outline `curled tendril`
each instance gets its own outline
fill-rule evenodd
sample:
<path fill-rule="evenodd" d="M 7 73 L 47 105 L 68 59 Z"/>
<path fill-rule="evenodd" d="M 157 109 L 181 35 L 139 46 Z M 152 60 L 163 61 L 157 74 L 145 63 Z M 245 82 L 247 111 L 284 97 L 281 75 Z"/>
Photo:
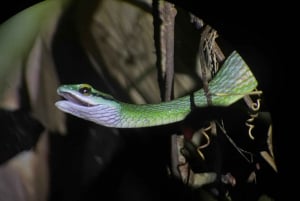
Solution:
<path fill-rule="evenodd" d="M 202 159 L 203 160 L 205 160 L 205 157 L 200 148 L 198 146 L 197 151 L 197 152 Z"/>
<path fill-rule="evenodd" d="M 261 99 L 257 99 L 256 103 L 252 103 L 251 106 L 251 110 L 256 112 L 257 111 L 260 109 L 260 103 Z"/>
<path fill-rule="evenodd" d="M 257 119 L 258 115 L 258 111 L 260 110 L 260 103 L 261 99 L 257 99 L 256 102 L 252 102 L 252 101 L 251 99 L 251 104 L 247 104 L 250 105 L 250 108 L 252 112 L 252 114 L 250 114 L 250 118 L 246 120 L 245 124 L 248 128 L 248 136 L 251 137 L 249 138 L 253 140 L 255 139 L 252 133 L 252 131 L 255 127 L 255 125 L 253 123 L 256 117 Z"/>
<path fill-rule="evenodd" d="M 202 149 L 208 147 L 210 144 L 210 138 L 208 134 L 207 135 L 207 131 L 211 130 L 212 127 L 211 124 L 207 127 L 202 129 L 202 130 L 201 134 L 205 137 L 207 142 L 204 144 L 197 147 L 197 152 L 202 159 L 205 160 L 205 157 L 201 150 Z"/>
<path fill-rule="evenodd" d="M 207 147 L 208 145 L 209 147 L 210 142 L 210 138 L 208 134 L 207 134 L 205 129 L 204 131 L 203 129 L 202 134 L 206 139 L 207 143 L 197 147 L 200 149 L 202 149 Z M 211 128 L 212 127 L 208 128 L 211 129 Z"/>

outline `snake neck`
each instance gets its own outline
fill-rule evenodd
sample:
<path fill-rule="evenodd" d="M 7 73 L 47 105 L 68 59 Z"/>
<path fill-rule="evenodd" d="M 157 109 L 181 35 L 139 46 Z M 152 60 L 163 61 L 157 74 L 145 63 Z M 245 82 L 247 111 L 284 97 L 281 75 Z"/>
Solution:
<path fill-rule="evenodd" d="M 169 102 L 165 102 L 157 104 L 153 104 L 137 105 L 124 103 L 120 103 L 120 121 L 118 125 L 120 127 L 146 127 L 162 125 L 172 123 L 183 120 L 194 107 L 205 107 L 209 105 L 208 103 L 213 106 L 221 106 L 225 107 L 230 105 L 241 99 L 243 97 L 253 91 L 257 87 L 257 82 L 249 68 L 245 62 L 235 50 L 227 59 L 218 73 L 211 82 L 209 82 L 207 95 L 204 92 L 202 88 L 192 94 Z"/>
<path fill-rule="evenodd" d="M 157 104 L 146 104 L 142 105 L 130 104 L 121 102 L 106 94 L 97 91 L 85 85 L 83 89 L 81 84 L 78 90 L 78 85 L 69 87 L 63 86 L 59 91 L 61 95 L 70 100 L 63 100 L 56 103 L 57 107 L 64 111 L 80 118 L 88 120 L 107 127 L 126 128 L 146 127 L 157 126 L 177 122 L 183 120 L 194 107 L 205 107 L 209 105 L 226 107 L 234 103 L 254 90 L 257 86 L 257 82 L 247 65 L 235 50 L 226 60 L 214 78 L 209 82 L 208 89 L 206 93 L 201 89 L 187 96 L 182 97 L 169 102 L 165 102 Z M 87 89 L 95 91 L 90 91 L 92 96 L 87 96 L 81 90 L 88 90 Z"/>
<path fill-rule="evenodd" d="M 180 121 L 184 119 L 187 114 L 191 111 L 191 105 L 188 96 L 171 101 L 159 103 L 160 104 L 151 104 L 137 105 L 133 104 L 121 103 L 121 113 L 120 111 L 121 116 L 120 127 L 147 127 L 163 125 L 172 123 Z"/>

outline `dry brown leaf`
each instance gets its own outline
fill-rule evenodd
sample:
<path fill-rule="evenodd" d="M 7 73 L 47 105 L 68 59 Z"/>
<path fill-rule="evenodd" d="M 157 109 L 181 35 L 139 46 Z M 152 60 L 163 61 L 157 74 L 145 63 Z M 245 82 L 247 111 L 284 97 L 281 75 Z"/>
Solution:
<path fill-rule="evenodd" d="M 24 151 L 20 153 L 13 158 L 8 161 L 4 164 L 0 166 L 0 196 L 1 200 L 10 201 L 46 201 L 48 197 L 49 176 L 48 163 L 48 133 L 43 133 L 40 137 L 39 141 L 35 150 Z"/>

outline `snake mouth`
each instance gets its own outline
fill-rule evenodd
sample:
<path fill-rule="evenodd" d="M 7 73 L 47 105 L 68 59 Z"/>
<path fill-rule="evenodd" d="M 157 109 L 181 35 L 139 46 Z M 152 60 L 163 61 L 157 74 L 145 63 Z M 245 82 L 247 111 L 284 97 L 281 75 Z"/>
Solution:
<path fill-rule="evenodd" d="M 87 102 L 79 97 L 76 96 L 70 93 L 64 92 L 59 92 L 59 94 L 62 98 L 63 96 L 63 100 L 66 101 L 70 102 L 74 104 L 86 107 L 91 107 L 96 105 L 94 104 L 92 104 Z"/>

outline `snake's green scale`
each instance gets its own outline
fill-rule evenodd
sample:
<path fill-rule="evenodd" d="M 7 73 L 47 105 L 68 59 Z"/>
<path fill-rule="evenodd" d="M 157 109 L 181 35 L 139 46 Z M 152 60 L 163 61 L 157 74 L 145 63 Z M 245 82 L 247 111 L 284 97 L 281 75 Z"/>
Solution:
<path fill-rule="evenodd" d="M 55 105 L 61 110 L 67 113 L 103 126 L 121 128 L 131 128 L 157 126 L 177 122 L 183 120 L 191 110 L 191 106 L 204 107 L 208 106 L 208 102 L 203 89 L 198 90 L 192 94 L 168 102 L 164 102 L 157 104 L 133 104 L 125 103 L 115 99 L 109 95 L 98 91 L 87 84 L 74 84 L 70 85 L 62 85 L 57 89 L 57 93 L 66 99 L 58 101 Z M 227 58 L 217 74 L 209 83 L 209 94 L 212 106 L 228 106 L 234 103 L 246 95 L 252 92 L 257 86 L 257 81 L 247 65 L 240 55 L 234 50 L 228 58 Z"/>

